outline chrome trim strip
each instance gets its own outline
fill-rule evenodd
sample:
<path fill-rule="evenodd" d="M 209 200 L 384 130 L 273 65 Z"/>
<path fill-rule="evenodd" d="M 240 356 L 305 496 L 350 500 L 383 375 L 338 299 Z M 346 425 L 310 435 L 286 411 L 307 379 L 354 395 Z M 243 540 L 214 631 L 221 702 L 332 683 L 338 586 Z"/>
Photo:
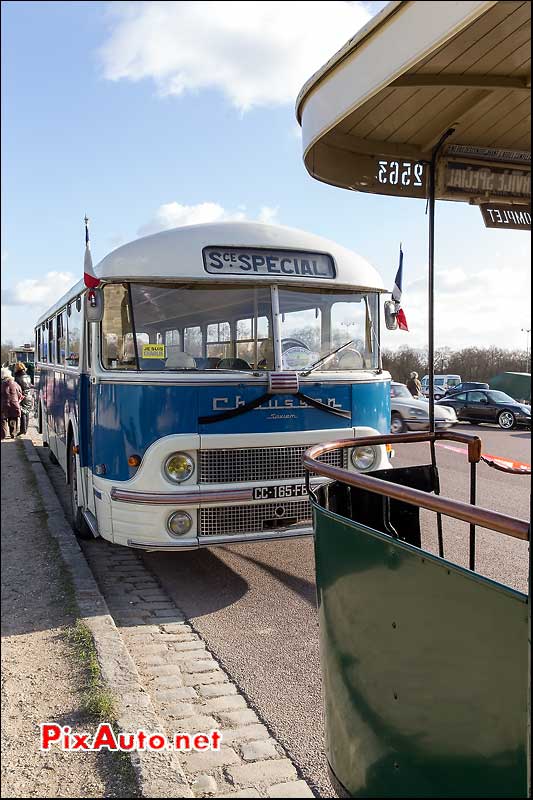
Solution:
<path fill-rule="evenodd" d="M 187 505 L 208 502 L 253 501 L 253 489 L 209 490 L 201 490 L 193 492 L 169 493 L 129 491 L 113 487 L 110 494 L 112 500 L 123 502 L 132 503 L 162 505 Z"/>
<path fill-rule="evenodd" d="M 112 500 L 122 502 L 131 503 L 161 505 L 183 505 L 240 501 L 247 501 L 254 502 L 253 492 L 255 487 L 239 489 L 218 489 L 214 490 L 204 489 L 193 492 L 170 493 L 146 492 L 139 492 L 124 490 L 116 487 L 112 487 L 110 494 Z M 316 477 L 311 480 L 311 485 L 320 485 L 327 481 L 322 477 Z M 307 499 L 304 497 L 298 498 L 283 498 L 271 499 L 267 502 L 277 502 L 281 503 L 287 500 Z M 294 481 L 287 480 L 279 483 L 292 485 Z M 268 485 L 278 485 L 268 481 Z M 263 502 L 255 500 L 256 505 Z M 306 483 L 303 481 L 295 481 L 299 483 Z"/>
<path fill-rule="evenodd" d="M 151 542 L 140 542 L 128 539 L 127 545 L 134 548 L 143 549 L 153 551 L 162 550 L 169 551 L 190 550 L 199 549 L 203 547 L 211 547 L 239 543 L 266 541 L 276 539 L 288 539 L 296 537 L 313 536 L 313 531 L 312 527 L 307 527 L 296 530 L 292 532 L 285 531 L 278 533 L 266 534 L 262 533 L 260 534 L 238 535 L 219 537 L 208 537 L 185 541 L 181 544 L 177 542 L 169 544 L 163 543 L 159 544 Z"/>
<path fill-rule="evenodd" d="M 194 550 L 200 548 L 197 539 L 192 540 L 188 540 L 182 543 L 166 543 L 156 544 L 149 542 L 139 542 L 129 539 L 127 541 L 127 546 L 134 548 L 152 551 L 157 550 L 173 551 L 186 550 Z"/>

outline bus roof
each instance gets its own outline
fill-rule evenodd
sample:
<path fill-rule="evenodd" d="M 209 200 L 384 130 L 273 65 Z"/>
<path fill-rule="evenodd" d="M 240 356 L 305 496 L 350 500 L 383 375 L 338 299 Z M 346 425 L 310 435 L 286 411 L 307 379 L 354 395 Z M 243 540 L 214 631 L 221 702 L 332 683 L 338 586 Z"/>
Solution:
<path fill-rule="evenodd" d="M 378 271 L 365 259 L 354 252 L 328 239 L 290 227 L 251 222 L 223 222 L 179 227 L 137 239 L 121 246 L 102 259 L 95 267 L 95 273 L 103 281 L 132 280 L 196 280 L 238 283 L 250 281 L 248 274 L 209 274 L 204 266 L 203 251 L 205 247 L 293 251 L 303 253 L 326 253 L 333 257 L 336 270 L 336 278 L 322 278 L 280 275 L 255 275 L 256 281 L 266 283 L 277 282 L 298 285 L 307 284 L 312 286 L 375 290 L 382 292 L 387 290 Z M 37 326 L 85 289 L 81 280 L 38 319 Z"/>
<path fill-rule="evenodd" d="M 379 180 L 375 170 L 377 159 L 426 162 L 442 134 L 450 128 L 455 129 L 444 150 L 460 162 L 478 159 L 504 170 L 524 171 L 524 187 L 530 172 L 530 83 L 531 3 L 518 1 L 466 0 L 451 3 L 412 0 L 390 3 L 318 71 L 303 87 L 297 99 L 296 114 L 301 124 L 305 166 L 313 177 L 331 184 L 360 191 L 418 197 L 426 197 L 425 179 L 419 193 L 410 185 L 407 171 L 404 180 Z M 454 195 L 444 186 L 437 186 L 437 198 L 472 200 L 471 196 Z M 530 199 L 525 188 L 522 196 L 516 191 L 509 201 L 526 204 Z M 494 198 L 485 185 L 477 202 Z"/>

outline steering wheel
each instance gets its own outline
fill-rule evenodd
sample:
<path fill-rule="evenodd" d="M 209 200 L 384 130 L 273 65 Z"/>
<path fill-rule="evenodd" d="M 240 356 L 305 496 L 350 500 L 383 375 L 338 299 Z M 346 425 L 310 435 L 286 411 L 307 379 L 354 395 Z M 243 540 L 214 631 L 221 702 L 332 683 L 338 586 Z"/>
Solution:
<path fill-rule="evenodd" d="M 306 350 L 311 351 L 307 344 L 300 340 L 295 338 L 287 338 L 282 340 L 282 351 L 286 350 L 293 347 L 301 347 Z"/>
<path fill-rule="evenodd" d="M 337 367 L 342 368 L 342 360 L 348 360 L 348 358 L 356 356 L 360 359 L 360 367 L 349 366 L 344 368 L 358 369 L 364 367 L 364 358 L 362 354 L 358 349 L 354 348 L 349 348 L 339 353 L 337 363 Z"/>

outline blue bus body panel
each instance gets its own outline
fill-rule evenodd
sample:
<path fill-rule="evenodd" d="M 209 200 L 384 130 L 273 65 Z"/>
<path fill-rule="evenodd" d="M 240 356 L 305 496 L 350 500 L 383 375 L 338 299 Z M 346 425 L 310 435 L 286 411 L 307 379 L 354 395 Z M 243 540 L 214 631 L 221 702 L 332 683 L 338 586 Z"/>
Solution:
<path fill-rule="evenodd" d="M 46 410 L 48 428 L 66 445 L 67 427 L 68 419 L 72 418 L 77 426 L 80 449 L 80 463 L 82 467 L 90 465 L 90 405 L 89 394 L 90 390 L 89 375 L 43 367 L 41 369 L 37 388 Z"/>
<path fill-rule="evenodd" d="M 114 480 L 127 480 L 132 476 L 126 460 L 134 453 L 142 457 L 149 446 L 162 437 L 174 434 L 223 434 L 278 433 L 332 428 L 333 431 L 355 425 L 369 426 L 382 433 L 389 431 L 390 419 L 389 381 L 338 385 L 322 383 L 305 385 L 303 393 L 337 409 L 349 412 L 349 417 L 338 416 L 303 404 L 301 400 L 291 395 L 274 395 L 259 408 L 247 411 L 232 418 L 211 423 L 199 422 L 199 417 L 210 417 L 238 407 L 259 397 L 267 391 L 265 386 L 248 386 L 244 384 L 221 386 L 142 385 L 133 383 L 101 383 L 92 387 L 96 409 L 93 436 L 93 464 L 106 464 L 106 478 Z"/>

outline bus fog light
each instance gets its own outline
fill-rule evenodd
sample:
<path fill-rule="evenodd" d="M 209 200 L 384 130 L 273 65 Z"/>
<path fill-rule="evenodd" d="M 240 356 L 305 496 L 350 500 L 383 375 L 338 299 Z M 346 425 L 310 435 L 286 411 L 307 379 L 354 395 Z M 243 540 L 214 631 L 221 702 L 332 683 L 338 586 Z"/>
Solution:
<path fill-rule="evenodd" d="M 176 536 L 182 536 L 188 533 L 191 529 L 193 522 L 192 517 L 186 511 L 177 511 L 170 515 L 167 522 L 167 527 L 170 534 Z"/>
<path fill-rule="evenodd" d="M 351 452 L 351 460 L 354 467 L 359 470 L 368 470 L 376 463 L 378 454 L 375 448 L 370 446 L 355 447 Z"/>
<path fill-rule="evenodd" d="M 180 483 L 190 478 L 194 471 L 194 462 L 188 454 L 181 452 L 177 452 L 169 456 L 166 460 L 164 466 L 164 471 L 167 478 L 175 483 Z"/>

